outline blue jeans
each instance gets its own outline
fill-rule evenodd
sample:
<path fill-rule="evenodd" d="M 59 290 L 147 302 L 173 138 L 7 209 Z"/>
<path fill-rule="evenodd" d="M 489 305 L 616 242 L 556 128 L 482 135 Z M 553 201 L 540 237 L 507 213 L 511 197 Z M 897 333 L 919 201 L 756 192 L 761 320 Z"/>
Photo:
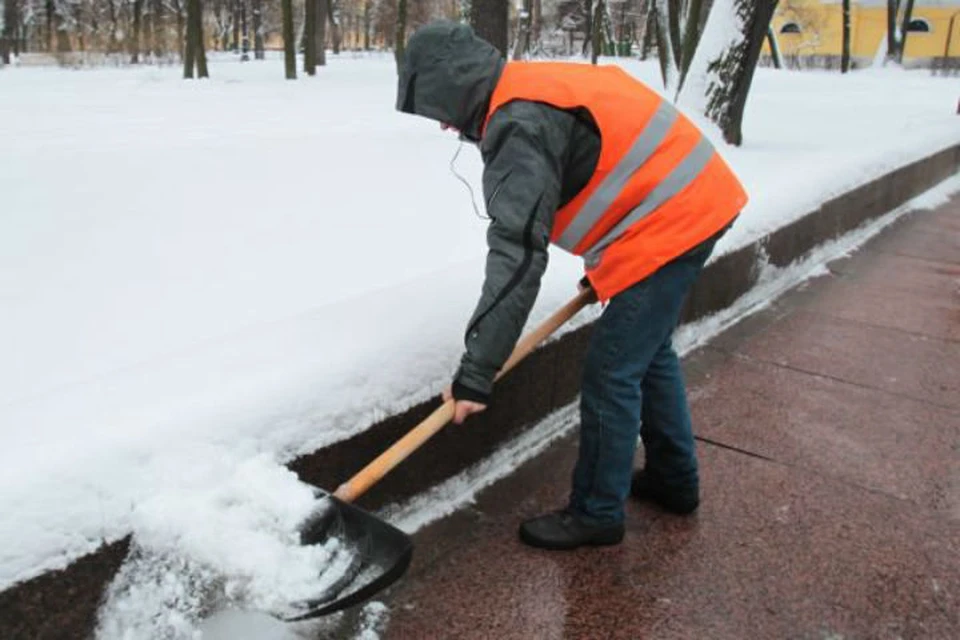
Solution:
<path fill-rule="evenodd" d="M 689 487 L 698 485 L 698 470 L 686 392 L 678 357 L 672 346 L 672 337 L 686 296 L 716 244 L 721 232 L 612 298 L 595 325 L 584 366 L 580 407 L 581 419 L 579 455 L 574 474 L 569 508 L 589 521 L 600 523 L 623 522 L 624 503 L 629 493 L 638 433 L 643 442 L 648 472 L 667 485 Z"/>

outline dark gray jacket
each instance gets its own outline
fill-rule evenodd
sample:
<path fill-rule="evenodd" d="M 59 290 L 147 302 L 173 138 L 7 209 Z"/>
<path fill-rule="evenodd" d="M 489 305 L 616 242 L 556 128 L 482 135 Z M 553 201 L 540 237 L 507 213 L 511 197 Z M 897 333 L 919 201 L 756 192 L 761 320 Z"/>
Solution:
<path fill-rule="evenodd" d="M 475 36 L 469 26 L 441 20 L 419 29 L 409 40 L 400 71 L 397 109 L 454 125 L 465 139 L 479 143 L 484 164 L 483 187 L 487 212 L 491 220 L 487 234 L 489 250 L 481 298 L 466 330 L 464 354 L 453 384 L 454 398 L 487 403 L 495 377 L 516 343 L 535 300 L 548 259 L 547 247 L 555 213 L 586 185 L 595 169 L 600 149 L 599 133 L 586 112 L 566 111 L 535 102 L 514 101 L 496 110 L 481 138 L 480 131 L 504 63 L 495 47 Z"/>

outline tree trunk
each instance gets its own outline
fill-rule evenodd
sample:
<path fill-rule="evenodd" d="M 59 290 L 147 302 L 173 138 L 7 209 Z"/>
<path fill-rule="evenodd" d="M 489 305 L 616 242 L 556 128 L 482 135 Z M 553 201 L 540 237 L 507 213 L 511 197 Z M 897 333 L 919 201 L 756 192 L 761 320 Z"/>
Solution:
<path fill-rule="evenodd" d="M 778 70 L 783 68 L 783 64 L 782 55 L 777 37 L 772 25 L 768 26 L 767 37 L 771 51 L 771 55 L 774 67 Z"/>
<path fill-rule="evenodd" d="M 593 25 L 592 36 L 591 64 L 596 65 L 599 57 L 603 52 L 604 39 L 603 30 L 603 19 L 605 8 L 604 0 L 594 0 Z"/>
<path fill-rule="evenodd" d="M 888 62 L 898 59 L 899 39 L 897 33 L 897 19 L 899 11 L 900 0 L 887 0 L 887 50 L 886 61 Z"/>
<path fill-rule="evenodd" d="M 316 60 L 318 66 L 326 66 L 326 36 L 327 32 L 326 28 L 327 22 L 326 18 L 328 11 L 328 4 L 329 0 L 306 0 L 315 2 L 317 6 L 316 37 Z"/>
<path fill-rule="evenodd" d="M 680 71 L 680 79 L 679 83 L 681 87 L 689 70 L 690 64 L 695 54 L 702 30 L 701 12 L 703 8 L 703 0 L 690 0 L 688 13 L 684 31 L 679 67 Z"/>
<path fill-rule="evenodd" d="M 261 60 L 265 58 L 264 44 L 262 30 L 262 0 L 252 0 L 252 14 L 253 22 L 252 26 L 254 33 L 254 55 L 255 59 Z"/>
<path fill-rule="evenodd" d="M 186 61 L 187 45 L 187 39 L 185 39 L 185 21 L 183 0 L 173 0 L 173 7 L 176 12 L 176 27 L 177 35 L 176 44 L 178 48 L 178 52 L 184 62 Z"/>
<path fill-rule="evenodd" d="M 850 0 L 842 0 L 842 45 L 841 68 L 841 72 L 845 73 L 849 72 L 851 63 L 851 11 Z"/>
<path fill-rule="evenodd" d="M 292 0 L 282 0 L 282 17 L 284 48 L 285 70 L 285 75 L 286 79 L 296 79 L 296 43 L 294 35 L 294 25 Z"/>
<path fill-rule="evenodd" d="M 65 7 L 55 5 L 54 28 L 56 33 L 57 49 L 57 53 L 65 53 L 70 52 L 72 48 L 68 32 L 65 27 L 66 17 L 63 13 Z"/>
<path fill-rule="evenodd" d="M 46 0 L 45 5 L 46 31 L 46 46 L 48 52 L 52 53 L 54 49 L 54 16 L 55 10 L 53 0 Z"/>
<path fill-rule="evenodd" d="M 912 15 L 914 6 L 914 0 L 907 0 L 907 1 L 900 33 L 900 38 L 897 56 L 897 60 L 902 66 L 909 32 L 908 27 L 912 19 Z"/>
<path fill-rule="evenodd" d="M 195 57 L 198 78 L 205 78 L 209 77 L 205 49 L 205 43 L 203 31 L 203 7 L 202 0 L 192 0 L 196 6 L 195 16 L 194 18 L 196 25 L 195 30 L 197 39 Z"/>
<path fill-rule="evenodd" d="M 242 43 L 241 50 L 242 54 L 241 61 L 249 61 L 249 56 L 250 44 L 247 17 L 247 0 L 241 0 L 241 27 Z"/>
<path fill-rule="evenodd" d="M 700 102 L 696 106 L 721 128 L 726 142 L 739 146 L 742 142 L 742 121 L 747 98 L 764 40 L 778 0 L 716 0 L 704 31 L 704 42 L 709 44 L 701 48 L 691 67 L 691 77 L 697 76 L 698 82 L 687 82 L 684 95 Z M 732 17 L 736 28 L 735 32 L 728 29 Z"/>
<path fill-rule="evenodd" d="M 196 36 L 194 32 L 194 28 L 195 24 L 192 15 L 194 11 L 193 5 L 196 0 L 186 0 L 186 37 L 184 47 L 184 79 L 190 79 L 194 78 L 195 61 L 196 53 Z"/>
<path fill-rule="evenodd" d="M 395 55 L 398 69 L 403 60 L 403 56 L 405 51 L 406 37 L 407 0 L 398 0 L 397 5 L 397 14 L 395 36 Z"/>
<path fill-rule="evenodd" d="M 184 78 L 194 78 L 194 68 L 199 79 L 208 77 L 202 26 L 202 0 L 187 0 L 187 37 L 184 72 Z"/>
<path fill-rule="evenodd" d="M 593 29 L 593 4 L 594 0 L 584 0 L 584 5 L 582 9 L 585 21 L 584 26 L 584 37 L 581 49 L 581 54 L 584 58 L 588 56 L 592 47 Z"/>
<path fill-rule="evenodd" d="M 71 24 L 71 31 L 76 35 L 78 50 L 83 54 L 86 50 L 86 28 L 83 22 L 84 17 L 84 12 L 79 4 L 70 4 Z"/>
<path fill-rule="evenodd" d="M 334 55 L 339 55 L 342 41 L 342 31 L 340 21 L 340 10 L 337 0 L 327 0 L 328 14 L 329 19 L 332 30 L 332 47 Z"/>
<path fill-rule="evenodd" d="M 240 47 L 240 6 L 241 0 L 231 0 L 232 42 L 230 48 L 232 52 L 238 52 Z"/>
<path fill-rule="evenodd" d="M 640 49 L 640 60 L 647 60 L 653 47 L 656 42 L 656 9 L 655 0 L 647 0 L 644 21 L 644 31 L 643 38 Z"/>
<path fill-rule="evenodd" d="M 363 47 L 364 51 L 370 51 L 370 37 L 372 6 L 373 4 L 372 0 L 366 0 L 364 4 L 363 23 Z"/>
<path fill-rule="evenodd" d="M 20 3 L 14 0 L 15 14 L 16 19 L 13 34 L 13 50 L 15 57 L 26 51 L 27 43 L 26 27 L 24 23 L 24 18 Z"/>
<path fill-rule="evenodd" d="M 316 61 L 317 37 L 316 28 L 318 4 L 316 0 L 305 0 L 304 27 L 304 72 L 311 76 L 315 75 L 316 71 Z"/>
<path fill-rule="evenodd" d="M 15 26 L 18 22 L 17 11 L 17 4 L 16 0 L 5 0 L 4 5 L 3 16 L 4 22 L 2 34 L 0 37 L 0 64 L 10 64 L 11 60 L 11 52 L 15 47 Z"/>
<path fill-rule="evenodd" d="M 538 52 L 540 51 L 542 35 L 542 0 L 533 0 L 532 7 L 532 13 L 530 25 L 530 33 L 529 37 L 530 41 L 529 49 Z"/>
<path fill-rule="evenodd" d="M 477 35 L 487 41 L 499 50 L 502 55 L 506 55 L 508 51 L 509 9 L 509 2 L 505 0 L 472 0 L 470 11 L 470 23 Z"/>
<path fill-rule="evenodd" d="M 654 28 L 659 60 L 664 86 L 670 94 L 674 91 L 678 77 L 677 61 L 674 55 L 674 47 L 671 39 L 671 35 L 668 0 L 654 0 L 651 6 L 653 24 Z"/>
<path fill-rule="evenodd" d="M 679 73 L 682 66 L 683 47 L 682 46 L 682 28 L 681 28 L 683 9 L 682 0 L 667 0 L 666 5 L 667 18 L 666 23 L 669 29 L 669 42 L 672 48 L 671 52 L 676 65 Z"/>
<path fill-rule="evenodd" d="M 132 9 L 133 13 L 132 20 L 132 29 L 133 33 L 130 43 L 131 64 L 139 64 L 141 32 L 142 26 L 143 0 L 133 0 Z"/>
<path fill-rule="evenodd" d="M 151 41 L 153 54 L 156 59 L 160 59 L 166 53 L 165 30 L 165 26 L 166 22 L 164 10 L 164 4 L 162 0 L 152 0 L 152 7 L 151 34 Z"/>
<path fill-rule="evenodd" d="M 522 14 L 518 15 L 516 40 L 512 56 L 514 60 L 520 60 L 530 50 L 530 28 L 532 16 L 532 0 L 523 0 Z"/>

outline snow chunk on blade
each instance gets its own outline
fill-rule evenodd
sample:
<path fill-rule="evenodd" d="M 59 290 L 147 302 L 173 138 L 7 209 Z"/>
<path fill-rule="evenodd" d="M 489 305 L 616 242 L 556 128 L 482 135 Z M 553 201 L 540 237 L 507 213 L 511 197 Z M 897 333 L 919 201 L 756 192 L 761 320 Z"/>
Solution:
<path fill-rule="evenodd" d="M 137 637 L 171 640 L 216 637 L 216 630 L 243 626 L 259 638 L 294 638 L 279 620 L 296 620 L 322 615 L 362 602 L 405 571 L 411 552 L 409 539 L 396 529 L 351 505 L 345 505 L 312 486 L 300 482 L 292 472 L 265 455 L 234 464 L 223 459 L 210 466 L 225 472 L 219 480 L 198 488 L 198 479 L 209 479 L 209 469 L 179 488 L 134 509 L 135 535 L 130 555 L 111 585 L 101 612 L 96 636 L 103 640 Z M 242 615 L 242 624 L 224 613 L 259 612 L 261 616 Z"/>

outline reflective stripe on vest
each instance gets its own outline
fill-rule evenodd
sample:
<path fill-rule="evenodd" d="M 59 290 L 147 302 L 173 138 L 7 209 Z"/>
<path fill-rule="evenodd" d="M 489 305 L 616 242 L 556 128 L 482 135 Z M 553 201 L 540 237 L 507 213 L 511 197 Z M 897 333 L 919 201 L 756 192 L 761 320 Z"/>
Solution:
<path fill-rule="evenodd" d="M 664 99 L 649 123 L 637 138 L 628 153 L 607 176 L 556 241 L 557 245 L 572 253 L 593 227 L 599 221 L 633 176 L 653 155 L 663 142 L 678 116 L 676 109 Z"/>
<path fill-rule="evenodd" d="M 642 203 L 630 211 L 609 231 L 600 239 L 584 251 L 583 256 L 588 267 L 598 263 L 604 249 L 631 226 L 645 217 L 683 190 L 696 179 L 712 158 L 715 152 L 713 145 L 704 137 L 684 159 L 648 196 Z M 618 172 L 623 163 L 622 162 L 617 167 Z M 577 217 L 584 215 L 582 210 Z"/>

